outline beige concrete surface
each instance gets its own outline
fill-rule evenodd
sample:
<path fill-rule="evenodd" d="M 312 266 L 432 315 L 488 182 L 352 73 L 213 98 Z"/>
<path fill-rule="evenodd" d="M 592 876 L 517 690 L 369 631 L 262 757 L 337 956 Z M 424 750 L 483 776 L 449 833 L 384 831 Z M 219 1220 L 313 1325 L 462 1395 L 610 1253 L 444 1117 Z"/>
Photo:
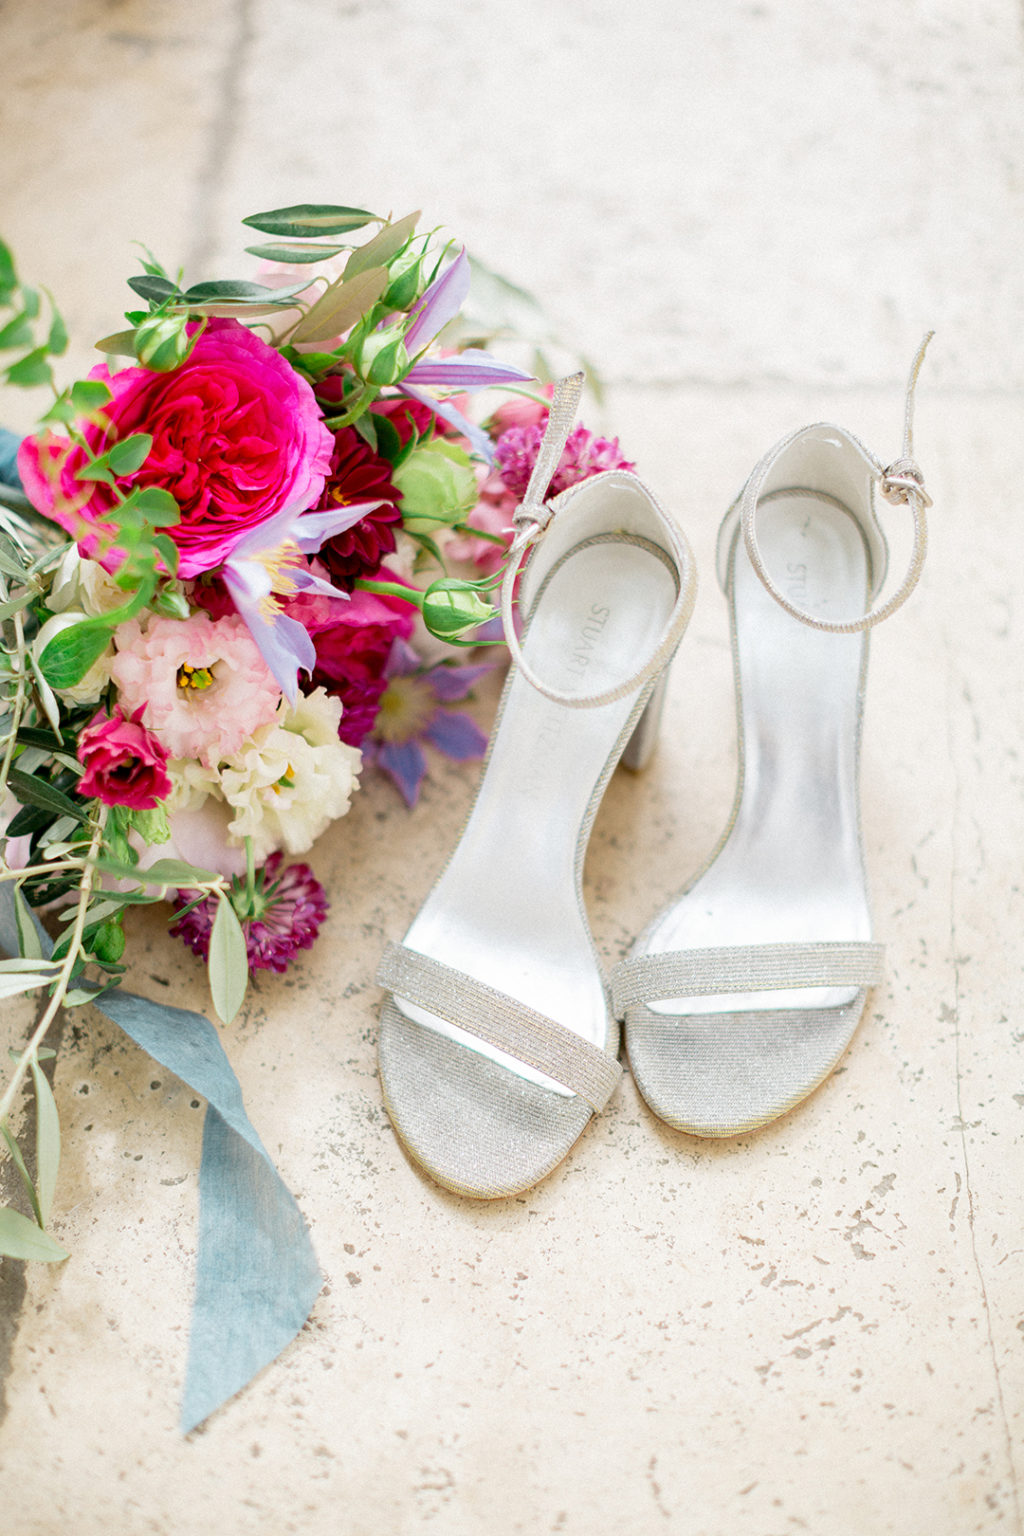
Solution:
<path fill-rule="evenodd" d="M 404 930 L 457 832 L 475 774 L 440 764 L 415 815 L 372 776 L 314 856 L 334 905 L 320 943 L 286 978 L 266 980 L 224 1038 L 256 1125 L 308 1218 L 328 1282 L 306 1328 L 282 1358 L 187 1442 L 176 1433 L 194 1254 L 201 1107 L 101 1018 L 79 1015 L 66 1027 L 55 1084 L 67 1141 L 55 1226 L 72 1260 L 26 1271 L 0 1390 L 0 1526 L 6 1535 L 313 1536 L 619 1536 L 924 1536 L 1020 1532 L 1024 1442 L 1022 816 L 1021 529 L 1024 291 L 1021 7 L 1013 0 L 788 3 L 771 0 L 562 0 L 177 0 L 7 0 L 0 4 L 0 225 L 29 274 L 59 295 L 77 341 L 68 369 L 88 366 L 90 341 L 118 325 L 134 238 L 199 278 L 236 272 L 240 216 L 285 202 L 320 198 L 425 212 L 543 299 L 557 329 L 600 363 L 609 387 L 604 417 L 687 528 L 701 566 L 703 591 L 673 674 L 665 739 L 648 773 L 614 778 L 595 831 L 586 885 L 596 939 L 610 963 L 713 845 L 730 805 L 735 757 L 727 620 L 711 565 L 718 518 L 755 460 L 785 429 L 836 418 L 887 459 L 899 450 L 903 375 L 923 329 L 939 331 L 919 393 L 918 449 L 935 501 L 931 556 L 918 594 L 872 641 L 862 803 L 878 936 L 888 944 L 888 973 L 841 1068 L 807 1104 L 760 1134 L 717 1144 L 678 1136 L 651 1117 L 629 1080 L 559 1171 L 527 1197 L 483 1206 L 438 1192 L 402 1155 L 380 1103 L 374 1065 L 379 947 Z M 205 1008 L 203 975 L 151 914 L 133 930 L 133 988 Z M 17 1041 L 27 1010 L 7 1007 L 2 1034 Z M 25 426 L 24 402 L 3 400 L 0 417 Z"/>

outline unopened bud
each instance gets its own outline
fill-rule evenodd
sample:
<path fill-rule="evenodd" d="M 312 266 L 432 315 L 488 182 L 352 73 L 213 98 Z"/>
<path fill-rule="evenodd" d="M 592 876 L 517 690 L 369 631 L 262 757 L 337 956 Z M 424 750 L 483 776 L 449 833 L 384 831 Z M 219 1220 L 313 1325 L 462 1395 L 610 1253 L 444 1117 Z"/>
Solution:
<path fill-rule="evenodd" d="M 196 338 L 187 332 L 188 316 L 184 314 L 175 316 L 158 314 L 142 322 L 136 331 L 134 339 L 134 349 L 140 364 L 154 371 L 171 372 L 185 361 L 189 354 Z"/>
<path fill-rule="evenodd" d="M 451 642 L 460 639 L 494 616 L 495 610 L 492 604 L 482 599 L 473 584 L 454 578 L 442 578 L 430 586 L 425 593 L 422 608 L 422 615 L 427 630 L 437 638 Z"/>

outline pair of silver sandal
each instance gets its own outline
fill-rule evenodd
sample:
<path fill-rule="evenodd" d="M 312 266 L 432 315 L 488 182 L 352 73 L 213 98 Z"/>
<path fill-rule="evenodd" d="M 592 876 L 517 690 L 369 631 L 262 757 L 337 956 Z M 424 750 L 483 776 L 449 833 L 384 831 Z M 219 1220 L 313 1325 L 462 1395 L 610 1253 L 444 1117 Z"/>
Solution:
<path fill-rule="evenodd" d="M 618 1086 L 620 1022 L 636 1085 L 655 1115 L 682 1132 L 716 1138 L 746 1133 L 787 1112 L 828 1077 L 846 1049 L 883 967 L 883 946 L 873 942 L 861 844 L 857 781 L 868 628 L 898 608 L 916 584 L 924 557 L 926 492 L 912 456 L 911 408 L 923 345 L 910 376 L 903 457 L 887 468 L 841 428 L 819 423 L 790 434 L 759 463 L 721 527 L 718 567 L 732 619 L 741 752 L 738 788 L 730 823 L 707 865 L 650 924 L 606 982 L 582 901 L 582 867 L 591 826 L 610 775 L 620 760 L 640 768 L 653 748 L 666 670 L 689 620 L 697 588 L 692 552 L 672 519 L 635 475 L 612 470 L 544 499 L 575 414 L 582 375 L 557 388 L 544 442 L 521 509 L 501 601 L 513 660 L 476 799 L 459 843 L 400 945 L 388 944 L 376 979 L 387 991 L 379 1037 L 380 1076 L 388 1114 L 407 1151 L 439 1184 L 459 1194 L 489 1199 L 520 1193 L 554 1170 Z M 907 576 L 888 602 L 871 609 L 886 575 L 887 547 L 873 507 L 876 492 L 910 511 L 915 539 Z M 521 639 L 513 619 L 513 584 L 526 556 L 518 599 Z"/>

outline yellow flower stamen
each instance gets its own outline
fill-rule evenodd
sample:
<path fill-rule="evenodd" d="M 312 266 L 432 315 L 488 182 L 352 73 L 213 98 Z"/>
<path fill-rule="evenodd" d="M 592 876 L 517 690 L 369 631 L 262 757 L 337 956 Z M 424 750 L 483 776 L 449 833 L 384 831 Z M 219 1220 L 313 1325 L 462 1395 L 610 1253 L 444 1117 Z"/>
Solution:
<path fill-rule="evenodd" d="M 286 539 L 279 546 L 256 553 L 251 558 L 267 572 L 270 580 L 270 591 L 259 600 L 258 610 L 262 618 L 269 623 L 274 623 L 283 607 L 278 595 L 288 596 L 297 590 L 297 584 L 289 574 L 289 570 L 301 568 L 306 560 L 294 539 Z"/>
<path fill-rule="evenodd" d="M 183 663 L 177 674 L 177 685 L 179 689 L 187 689 L 195 691 L 205 691 L 211 686 L 214 680 L 214 675 L 212 669 L 204 667 L 194 667 L 188 663 Z"/>

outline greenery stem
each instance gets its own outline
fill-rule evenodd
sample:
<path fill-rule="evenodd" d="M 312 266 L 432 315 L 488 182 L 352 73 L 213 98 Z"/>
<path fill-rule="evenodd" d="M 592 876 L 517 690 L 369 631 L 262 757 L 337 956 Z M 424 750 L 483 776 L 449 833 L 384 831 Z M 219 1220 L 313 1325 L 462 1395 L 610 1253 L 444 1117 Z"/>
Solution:
<path fill-rule="evenodd" d="M 17 740 L 17 734 L 25 708 L 26 698 L 26 675 L 24 633 L 22 613 L 18 612 L 13 617 L 16 634 L 16 654 L 23 659 L 17 674 L 17 684 L 11 708 L 11 723 L 6 748 L 0 770 L 0 803 L 6 794 L 9 773 Z"/>
<path fill-rule="evenodd" d="M 375 594 L 396 597 L 406 601 L 421 609 L 423 605 L 424 592 L 396 583 L 360 578 L 354 584 L 357 589 L 367 591 Z"/>
<path fill-rule="evenodd" d="M 367 410 L 380 393 L 379 387 L 364 383 L 357 391 L 351 403 L 345 412 L 337 416 L 325 419 L 324 425 L 331 431 L 336 431 L 348 426 Z"/>
<path fill-rule="evenodd" d="M 77 961 L 95 874 L 94 867 L 90 864 L 83 869 L 79 890 L 75 922 L 67 954 L 57 978 L 56 986 L 50 1000 L 17 1063 L 12 1077 L 0 1101 L 0 1125 L 5 1124 L 16 1095 L 36 1053 L 64 999 Z M 94 859 L 101 844 L 107 809 L 103 807 L 94 827 L 89 852 L 90 859 Z"/>

